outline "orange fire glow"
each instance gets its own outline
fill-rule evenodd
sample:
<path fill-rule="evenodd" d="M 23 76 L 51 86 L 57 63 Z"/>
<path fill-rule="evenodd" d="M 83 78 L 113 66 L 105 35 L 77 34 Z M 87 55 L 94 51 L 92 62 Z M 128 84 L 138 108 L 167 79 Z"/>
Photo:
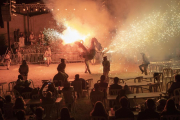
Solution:
<path fill-rule="evenodd" d="M 84 34 L 79 30 L 75 29 L 71 27 L 66 24 L 67 25 L 65 25 L 67 29 L 65 30 L 61 36 L 62 40 L 63 38 L 64 44 L 74 43 L 76 41 L 83 40 L 85 43 L 85 40 L 91 35 L 89 34 Z"/>

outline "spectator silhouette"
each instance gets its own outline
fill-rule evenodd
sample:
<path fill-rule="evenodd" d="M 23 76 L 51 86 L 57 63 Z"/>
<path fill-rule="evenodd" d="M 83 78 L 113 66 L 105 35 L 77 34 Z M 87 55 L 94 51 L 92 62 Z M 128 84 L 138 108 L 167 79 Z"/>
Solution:
<path fill-rule="evenodd" d="M 99 88 L 99 84 L 97 82 L 95 85 L 94 83 L 94 89 L 91 91 L 90 95 L 90 99 L 93 99 L 93 96 L 98 96 L 105 97 L 104 94 L 104 92 L 100 91 Z M 92 101 L 94 103 L 97 101 Z"/>
<path fill-rule="evenodd" d="M 62 67 L 58 67 L 58 69 L 57 67 L 58 73 L 54 76 L 53 81 L 58 80 L 58 82 L 55 82 L 55 86 L 57 87 L 58 86 L 62 86 L 63 84 L 62 83 L 66 82 L 68 77 L 69 77 L 68 74 L 65 73 L 63 68 Z M 62 82 L 59 82 L 60 81 Z"/>
<path fill-rule="evenodd" d="M 60 63 L 57 68 L 58 72 L 60 70 L 62 70 L 62 72 L 66 72 L 65 71 L 66 66 L 65 59 L 61 59 L 61 63 Z"/>
<path fill-rule="evenodd" d="M 55 103 L 56 99 L 57 98 L 52 96 L 52 92 L 48 91 L 46 95 L 46 97 L 44 97 L 42 93 L 43 89 L 48 83 L 49 82 L 45 82 L 42 86 L 40 90 L 40 96 L 42 100 L 42 104 L 51 104 Z M 57 96 L 57 92 L 55 92 L 55 96 Z"/>
<path fill-rule="evenodd" d="M 26 60 L 23 60 L 22 63 L 22 65 L 20 65 L 19 72 L 23 78 L 23 80 L 27 80 L 28 72 L 29 72 L 29 68 L 26 62 Z"/>
<path fill-rule="evenodd" d="M 16 114 L 16 116 L 17 120 L 26 120 L 25 116 L 26 114 L 24 110 L 19 110 Z"/>
<path fill-rule="evenodd" d="M 3 108 L 4 104 L 4 100 L 2 99 L 0 99 L 0 109 L 2 113 L 4 113 Z"/>
<path fill-rule="evenodd" d="M 70 88 L 70 83 L 69 82 L 65 82 L 64 84 L 64 88 L 62 90 L 66 105 L 68 108 L 70 112 L 71 110 L 72 105 L 74 102 L 74 90 L 71 86 Z"/>
<path fill-rule="evenodd" d="M 13 109 L 20 109 L 25 110 L 26 106 L 25 108 L 25 103 L 22 97 L 20 97 L 16 99 L 15 102 Z"/>
<path fill-rule="evenodd" d="M 134 120 L 134 115 L 132 111 L 130 110 L 129 106 L 129 102 L 127 98 L 123 96 L 123 97 L 120 98 L 120 102 L 121 108 L 116 111 L 115 113 L 115 117 L 116 119 L 121 118 L 133 118 Z"/>
<path fill-rule="evenodd" d="M 171 86 L 168 91 L 169 96 L 175 95 L 173 93 L 175 89 L 180 88 L 180 75 L 178 73 L 175 77 L 175 81 L 177 82 L 173 82 Z M 178 94 L 177 93 L 177 95 L 178 95 Z"/>
<path fill-rule="evenodd" d="M 151 119 L 155 118 L 160 119 L 159 113 L 158 113 L 155 111 L 156 107 L 155 102 L 151 99 L 147 99 L 149 100 L 146 100 L 147 109 L 143 110 L 145 111 L 139 112 L 137 120 Z"/>
<path fill-rule="evenodd" d="M 100 79 L 99 88 L 100 90 L 104 92 L 104 96 L 106 99 L 107 95 L 107 91 L 108 83 L 106 83 L 106 76 L 105 75 L 101 75 Z"/>
<path fill-rule="evenodd" d="M 111 94 L 113 93 L 110 93 L 110 90 L 113 89 L 122 89 L 122 86 L 120 85 L 118 85 L 119 79 L 120 78 L 116 77 L 114 79 L 114 84 L 110 85 L 109 91 L 109 94 Z"/>
<path fill-rule="evenodd" d="M 53 96 L 56 97 L 58 96 L 54 96 L 58 93 L 56 88 L 55 87 L 54 83 L 48 83 L 48 87 L 47 92 L 49 91 L 52 92 Z"/>
<path fill-rule="evenodd" d="M 86 89 L 86 88 L 88 84 L 85 80 L 86 79 L 80 78 L 79 79 L 79 74 L 76 74 L 75 77 L 75 79 L 71 84 L 73 87 L 74 81 L 82 81 L 82 89 Z"/>
<path fill-rule="evenodd" d="M 180 111 L 178 110 L 177 109 L 175 105 L 175 103 L 173 99 L 168 99 L 166 103 L 166 105 L 164 109 L 161 114 L 161 116 L 168 115 L 180 115 Z"/>
<path fill-rule="evenodd" d="M 0 112 L 0 120 L 4 120 L 4 119 L 1 109 Z"/>
<path fill-rule="evenodd" d="M 108 113 L 107 113 L 103 104 L 101 101 L 97 101 L 94 106 L 94 109 L 91 111 L 90 116 L 100 116 L 104 117 L 108 120 Z"/>
<path fill-rule="evenodd" d="M 7 119 L 13 118 L 13 107 L 14 105 L 11 101 L 12 97 L 11 99 L 11 95 L 6 95 L 5 98 L 5 104 L 3 106 L 4 113 L 4 117 Z"/>
<path fill-rule="evenodd" d="M 33 88 L 29 87 L 30 84 L 26 82 L 25 81 L 24 87 L 25 88 L 23 88 L 21 93 L 30 92 L 34 91 L 33 90 Z"/>
<path fill-rule="evenodd" d="M 102 88 L 107 89 L 108 85 L 108 83 L 106 83 L 105 79 L 106 81 L 106 76 L 105 75 L 101 75 L 100 80 L 99 86 Z"/>
<path fill-rule="evenodd" d="M 61 113 L 61 118 L 57 120 L 75 120 L 72 116 L 71 118 L 68 108 L 63 108 L 62 107 L 61 111 L 60 115 Z"/>
<path fill-rule="evenodd" d="M 118 94 L 115 101 L 114 105 L 111 105 L 115 108 L 113 109 L 116 110 L 120 108 L 121 108 L 120 100 L 122 97 L 126 97 L 127 99 L 126 93 L 125 95 L 125 91 L 126 90 L 122 89 L 118 92 Z"/>
<path fill-rule="evenodd" d="M 165 109 L 164 108 L 166 105 L 167 100 L 165 99 L 160 99 L 156 102 L 158 103 L 157 108 L 158 113 L 159 112 L 161 112 Z"/>
<path fill-rule="evenodd" d="M 24 87 L 23 88 L 24 83 L 23 78 L 21 75 L 18 75 L 18 80 L 17 78 L 16 85 L 15 84 L 14 89 L 18 91 L 20 94 L 21 92 Z"/>
<path fill-rule="evenodd" d="M 132 94 L 132 93 L 128 85 L 125 85 L 124 88 L 125 94 Z"/>
<path fill-rule="evenodd" d="M 37 107 L 35 111 L 36 119 L 37 120 L 43 120 L 44 110 L 42 107 Z"/>

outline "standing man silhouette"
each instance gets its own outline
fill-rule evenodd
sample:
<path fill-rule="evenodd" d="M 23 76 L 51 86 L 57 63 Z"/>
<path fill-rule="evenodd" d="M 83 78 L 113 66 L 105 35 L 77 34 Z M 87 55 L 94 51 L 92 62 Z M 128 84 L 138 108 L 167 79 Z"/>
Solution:
<path fill-rule="evenodd" d="M 105 76 L 106 80 L 108 80 L 108 76 L 110 69 L 110 63 L 107 59 L 107 56 L 103 57 L 103 63 L 102 61 L 103 69 L 103 75 Z"/>

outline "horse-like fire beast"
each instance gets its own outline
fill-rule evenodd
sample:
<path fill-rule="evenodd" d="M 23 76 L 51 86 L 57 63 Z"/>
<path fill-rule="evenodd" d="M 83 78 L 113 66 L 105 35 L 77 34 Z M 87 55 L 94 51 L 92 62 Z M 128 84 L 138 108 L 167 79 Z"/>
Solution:
<path fill-rule="evenodd" d="M 83 51 L 81 55 L 85 60 L 85 66 L 86 64 L 85 73 L 87 73 L 87 70 L 91 75 L 91 72 L 89 68 L 89 61 L 93 59 L 94 58 L 98 49 L 98 51 L 101 51 L 102 50 L 102 46 L 101 45 L 97 40 L 96 38 L 92 38 L 91 40 L 91 44 L 89 48 L 87 48 L 83 45 L 84 44 L 78 41 L 79 42 L 75 42 L 78 46 L 78 47 L 82 49 Z M 97 47 L 97 50 L 96 49 Z"/>

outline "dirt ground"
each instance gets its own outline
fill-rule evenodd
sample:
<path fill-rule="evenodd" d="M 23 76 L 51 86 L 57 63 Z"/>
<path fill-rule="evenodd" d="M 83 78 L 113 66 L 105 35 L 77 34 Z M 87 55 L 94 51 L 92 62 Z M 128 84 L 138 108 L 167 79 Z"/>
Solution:
<path fill-rule="evenodd" d="M 33 80 L 35 87 L 39 86 L 43 85 L 42 84 L 41 80 L 48 80 L 53 79 L 54 75 L 57 74 L 57 68 L 58 64 L 52 64 L 48 67 L 44 64 L 28 64 L 29 68 L 28 79 L 29 79 Z M 102 76 L 102 66 L 101 64 L 95 65 L 90 65 L 90 69 L 92 73 L 93 74 L 84 73 L 85 69 L 85 64 L 83 63 L 67 63 L 65 72 L 69 75 L 69 79 L 70 79 L 74 78 L 75 74 L 79 74 L 81 78 L 87 79 L 92 78 L 93 78 L 93 83 L 96 83 L 98 79 L 99 81 L 101 74 Z M 110 77 L 116 77 L 114 76 L 121 77 L 129 77 L 142 75 L 139 70 L 137 65 L 135 65 L 128 67 L 124 65 L 116 64 L 111 64 L 111 70 L 109 74 Z M 0 82 L 6 82 L 8 83 L 12 81 L 16 81 L 18 77 L 19 73 L 18 71 L 20 64 L 18 65 L 14 65 L 10 67 L 10 71 L 9 69 L 8 71 L 6 66 L 0 66 Z M 3 86 L 6 88 L 7 86 L 8 85 Z"/>

